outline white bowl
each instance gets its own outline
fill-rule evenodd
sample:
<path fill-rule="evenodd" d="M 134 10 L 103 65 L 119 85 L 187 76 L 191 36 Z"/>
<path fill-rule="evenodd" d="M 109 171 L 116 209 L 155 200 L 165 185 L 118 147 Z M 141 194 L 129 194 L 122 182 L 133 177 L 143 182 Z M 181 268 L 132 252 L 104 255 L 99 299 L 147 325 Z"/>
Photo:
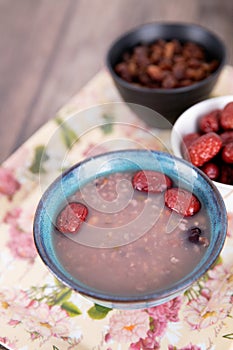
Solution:
<path fill-rule="evenodd" d="M 175 123 L 172 129 L 171 136 L 171 145 L 174 155 L 178 157 L 183 158 L 181 150 L 181 144 L 183 136 L 189 133 L 197 132 L 198 119 L 209 112 L 215 109 L 222 109 L 228 103 L 233 101 L 233 95 L 229 95 L 227 96 L 222 96 L 208 99 L 198 103 L 194 105 L 181 114 Z M 233 210 L 233 203 L 232 199 L 233 195 L 233 186 L 224 184 L 214 181 L 213 182 L 216 186 L 220 192 L 224 200 L 227 210 Z"/>

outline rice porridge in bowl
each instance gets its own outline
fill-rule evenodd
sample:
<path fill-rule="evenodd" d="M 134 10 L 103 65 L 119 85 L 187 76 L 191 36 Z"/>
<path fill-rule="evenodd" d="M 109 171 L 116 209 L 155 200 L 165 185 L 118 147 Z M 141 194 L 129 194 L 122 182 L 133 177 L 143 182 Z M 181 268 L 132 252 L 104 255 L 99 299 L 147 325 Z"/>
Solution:
<path fill-rule="evenodd" d="M 219 255 L 225 240 L 227 224 L 225 206 L 217 190 L 208 178 L 187 162 L 162 152 L 133 150 L 112 152 L 86 160 L 70 169 L 52 184 L 42 197 L 36 213 L 34 225 L 34 236 L 36 245 L 41 258 L 57 278 L 76 291 L 105 306 L 120 308 L 138 308 L 157 305 L 170 299 L 181 293 L 208 270 Z"/>

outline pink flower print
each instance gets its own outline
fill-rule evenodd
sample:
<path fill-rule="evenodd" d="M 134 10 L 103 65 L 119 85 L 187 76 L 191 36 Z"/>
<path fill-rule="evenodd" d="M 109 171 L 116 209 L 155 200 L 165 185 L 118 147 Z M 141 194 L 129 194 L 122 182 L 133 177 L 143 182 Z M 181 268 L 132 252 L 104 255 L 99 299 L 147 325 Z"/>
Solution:
<path fill-rule="evenodd" d="M 31 335 L 32 339 L 42 338 L 43 340 L 47 340 L 51 337 L 55 337 L 59 338 L 68 339 L 70 335 L 75 330 L 76 334 L 80 333 L 74 329 L 74 325 L 72 322 L 72 320 L 64 310 L 62 310 L 60 306 L 56 305 L 51 307 L 46 304 L 38 304 L 38 307 L 32 307 L 28 308 L 26 316 L 22 321 L 22 323 L 25 328 Z"/>
<path fill-rule="evenodd" d="M 16 344 L 10 340 L 6 337 L 0 337 L 0 344 L 3 344 L 13 349 L 16 349 Z"/>
<path fill-rule="evenodd" d="M 33 232 L 33 222 L 35 214 L 37 203 L 37 202 L 34 203 L 28 202 L 26 206 L 25 205 L 19 216 L 17 221 L 19 228 L 23 231 L 29 232 Z"/>
<path fill-rule="evenodd" d="M 145 339 L 140 339 L 138 342 L 134 343 L 131 344 L 129 350 L 155 350 L 160 349 L 160 345 L 153 332 L 149 330 L 147 333 L 147 337 L 143 338 Z"/>
<path fill-rule="evenodd" d="M 110 319 L 109 326 L 110 326 L 109 333 L 112 339 L 120 343 L 123 342 L 123 343 L 132 342 L 137 342 L 141 338 L 145 338 L 147 334 L 149 327 L 149 319 L 148 315 L 145 311 L 141 310 L 131 310 L 129 311 L 121 311 L 113 315 Z"/>
<path fill-rule="evenodd" d="M 187 305 L 187 310 L 185 310 L 185 316 L 186 320 L 193 330 L 197 329 L 198 330 L 206 328 L 212 324 L 213 324 L 217 323 L 218 317 L 216 310 L 212 310 L 208 309 L 208 299 L 201 295 L 196 299 L 194 299 L 190 301 Z"/>
<path fill-rule="evenodd" d="M 7 196 L 10 200 L 14 194 L 19 190 L 21 186 L 20 184 L 14 176 L 11 170 L 3 167 L 0 167 L 0 193 Z"/>
<path fill-rule="evenodd" d="M 214 268 L 209 270 L 208 273 L 208 279 L 205 286 L 207 288 L 212 292 L 212 296 L 216 297 L 215 298 L 219 297 L 222 301 L 220 303 L 222 306 L 225 301 L 228 305 L 232 295 L 233 283 L 233 268 L 230 266 L 226 266 L 223 264 L 219 264 L 221 265 L 216 265 Z"/>
<path fill-rule="evenodd" d="M 12 210 L 7 212 L 3 220 L 5 224 L 6 223 L 10 225 L 17 225 L 17 221 L 20 216 L 20 215 L 22 211 L 22 209 L 20 208 L 13 208 Z"/>
<path fill-rule="evenodd" d="M 168 346 L 168 350 L 201 350 L 201 348 L 199 346 L 190 344 L 190 345 L 183 347 L 178 349 L 176 346 L 170 345 Z"/>
<path fill-rule="evenodd" d="M 31 163 L 31 159 L 33 156 L 33 148 L 31 147 L 29 147 L 24 144 L 6 160 L 5 163 L 8 169 L 10 169 L 15 173 L 19 173 L 22 168 L 22 170 L 25 168 Z"/>
<path fill-rule="evenodd" d="M 198 297 L 189 301 L 184 312 L 185 319 L 192 329 L 203 329 L 215 324 L 219 321 L 227 317 L 231 311 L 232 307 L 231 298 L 232 294 L 233 282 L 233 275 L 231 269 L 228 269 L 222 265 L 216 265 L 213 269 L 208 271 L 208 279 L 204 287 L 201 291 Z"/>
<path fill-rule="evenodd" d="M 32 227 L 33 209 L 27 211 L 23 211 L 19 208 L 15 208 L 7 213 L 6 214 L 3 221 L 9 225 L 9 240 L 7 244 L 8 248 L 10 249 L 13 256 L 20 259 L 25 259 L 30 261 L 28 262 L 33 262 L 37 254 L 34 243 L 32 233 Z"/>
<path fill-rule="evenodd" d="M 32 262 L 33 262 L 37 255 L 37 254 L 31 234 L 20 230 L 16 227 L 12 226 L 10 229 L 10 239 L 7 245 L 8 247 L 11 251 L 12 255 L 19 259 L 29 260 L 27 261 Z"/>
<path fill-rule="evenodd" d="M 227 234 L 229 237 L 233 237 L 233 212 L 229 212 L 227 213 L 228 221 L 228 225 Z"/>
<path fill-rule="evenodd" d="M 75 346 L 80 343 L 81 333 L 75 324 L 72 318 L 70 318 L 66 311 L 57 305 L 53 306 L 43 303 L 31 298 L 27 293 L 21 290 L 11 289 L 8 288 L 0 291 L 0 318 L 2 319 L 6 318 L 8 322 L 8 325 L 15 327 L 19 324 L 30 334 L 32 340 L 39 339 L 45 341 L 52 337 L 60 338 L 67 342 L 71 345 Z M 71 334 L 76 336 L 72 337 L 71 338 Z"/>
<path fill-rule="evenodd" d="M 17 290 L 7 288 L 0 291 L 0 311 L 1 317 L 2 317 L 6 316 L 9 321 L 10 326 L 11 325 L 15 325 L 19 324 L 24 316 L 25 312 L 30 305 L 31 304 L 31 300 L 25 292 L 21 290 Z"/>
<path fill-rule="evenodd" d="M 153 308 L 148 308 L 147 311 L 151 317 L 161 322 L 168 321 L 172 322 L 176 322 L 179 320 L 178 315 L 181 305 L 181 299 L 182 298 L 178 297 L 173 299 L 172 300 L 158 306 L 152 307 Z"/>
<path fill-rule="evenodd" d="M 149 308 L 145 310 L 148 314 L 150 318 L 150 326 L 147 332 L 146 337 L 140 339 L 135 343 L 131 344 L 130 350 L 139 350 L 158 349 L 160 348 L 159 341 L 164 334 L 167 328 L 168 322 L 178 322 L 179 318 L 178 317 L 178 313 L 180 309 L 181 305 L 181 298 L 177 297 L 170 301 L 161 305 Z"/>

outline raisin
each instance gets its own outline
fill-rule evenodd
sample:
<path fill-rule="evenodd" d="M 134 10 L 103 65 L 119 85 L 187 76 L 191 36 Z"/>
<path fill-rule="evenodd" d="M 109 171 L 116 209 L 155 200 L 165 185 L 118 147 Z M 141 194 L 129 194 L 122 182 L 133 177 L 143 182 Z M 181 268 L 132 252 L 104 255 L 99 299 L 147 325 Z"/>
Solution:
<path fill-rule="evenodd" d="M 194 81 L 198 81 L 204 79 L 205 75 L 205 73 L 203 69 L 201 68 L 195 69 L 197 68 L 189 68 L 191 67 L 187 68 L 185 75 L 187 79 L 190 79 Z"/>
<path fill-rule="evenodd" d="M 188 240 L 193 243 L 198 243 L 202 232 L 201 233 L 201 229 L 198 227 L 192 227 L 190 228 L 189 228 L 187 232 L 188 236 Z"/>
<path fill-rule="evenodd" d="M 166 89 L 171 89 L 175 87 L 177 83 L 177 81 L 173 75 L 171 74 L 167 74 L 169 75 L 166 75 L 162 82 L 162 87 Z"/>
<path fill-rule="evenodd" d="M 56 227 L 60 232 L 65 234 L 68 233 L 76 233 L 79 229 L 81 225 L 86 218 L 88 214 L 88 210 L 86 206 L 84 204 L 75 202 L 71 202 L 64 207 L 58 215 L 56 221 Z"/>
<path fill-rule="evenodd" d="M 128 82 L 132 82 L 132 77 L 129 71 L 127 63 L 122 62 L 122 63 L 117 64 L 115 68 L 116 71 L 119 76 L 123 79 Z"/>
<path fill-rule="evenodd" d="M 190 58 L 187 62 L 188 66 L 192 68 L 200 68 L 202 64 L 202 61 L 199 60 L 195 58 Z"/>
<path fill-rule="evenodd" d="M 207 63 L 207 58 L 201 46 L 191 42 L 182 43 L 176 39 L 168 41 L 160 39 L 152 43 L 137 45 L 127 52 L 123 53 L 121 61 L 117 63 L 114 68 L 116 73 L 123 79 L 130 83 L 151 88 L 159 88 L 168 89 L 185 87 L 204 79 L 213 71 L 217 68 L 218 62 L 213 60 Z"/>
<path fill-rule="evenodd" d="M 186 42 L 184 46 L 183 53 L 184 57 L 189 58 L 194 58 L 202 60 L 204 60 L 205 56 L 205 54 L 203 48 L 199 45 L 196 44 L 192 42 Z"/>
<path fill-rule="evenodd" d="M 147 73 L 151 78 L 152 79 L 158 81 L 162 81 L 164 77 L 164 71 L 159 67 L 155 65 L 149 65 L 147 68 Z"/>
<path fill-rule="evenodd" d="M 178 85 L 180 87 L 184 87 L 189 86 L 193 83 L 192 80 L 188 79 L 184 79 L 180 81 Z"/>
<path fill-rule="evenodd" d="M 198 227 L 192 227 L 187 230 L 188 238 L 188 239 L 191 243 L 200 244 L 206 247 L 209 245 L 209 240 L 205 237 L 201 236 L 202 234 L 202 232 L 200 228 Z"/>
<path fill-rule="evenodd" d="M 132 181 L 133 188 L 139 191 L 157 193 L 165 191 L 166 189 L 171 187 L 172 185 L 172 181 L 169 177 L 162 173 L 155 171 L 145 170 L 143 171 L 139 171 L 133 176 Z"/>
<path fill-rule="evenodd" d="M 197 213 L 200 209 L 201 208 L 201 204 L 197 197 L 195 195 L 188 191 L 180 188 L 171 188 L 166 190 L 165 195 L 165 203 L 167 207 L 181 215 L 186 216 L 192 216 Z"/>
<path fill-rule="evenodd" d="M 164 50 L 164 57 L 169 58 L 169 59 L 173 58 L 175 51 L 175 43 L 171 41 L 169 43 L 168 41 L 165 45 Z"/>
<path fill-rule="evenodd" d="M 172 70 L 175 78 L 178 80 L 181 80 L 185 78 L 185 73 L 186 67 L 185 63 L 181 62 L 177 62 L 179 63 L 175 63 Z"/>

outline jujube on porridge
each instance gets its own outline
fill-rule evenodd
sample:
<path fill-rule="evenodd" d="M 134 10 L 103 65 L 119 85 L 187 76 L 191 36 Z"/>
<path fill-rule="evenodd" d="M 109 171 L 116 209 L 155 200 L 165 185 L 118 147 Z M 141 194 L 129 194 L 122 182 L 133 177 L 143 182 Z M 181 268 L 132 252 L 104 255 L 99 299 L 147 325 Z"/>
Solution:
<path fill-rule="evenodd" d="M 171 286 L 194 269 L 204 254 L 209 244 L 210 223 L 205 206 L 196 196 L 187 190 L 179 187 L 169 176 L 158 172 L 146 170 L 135 172 L 120 172 L 97 178 L 93 181 L 88 183 L 70 197 L 57 215 L 53 235 L 53 243 L 58 258 L 65 270 L 84 284 L 90 286 L 99 291 L 121 296 L 131 296 L 148 293 Z"/>

